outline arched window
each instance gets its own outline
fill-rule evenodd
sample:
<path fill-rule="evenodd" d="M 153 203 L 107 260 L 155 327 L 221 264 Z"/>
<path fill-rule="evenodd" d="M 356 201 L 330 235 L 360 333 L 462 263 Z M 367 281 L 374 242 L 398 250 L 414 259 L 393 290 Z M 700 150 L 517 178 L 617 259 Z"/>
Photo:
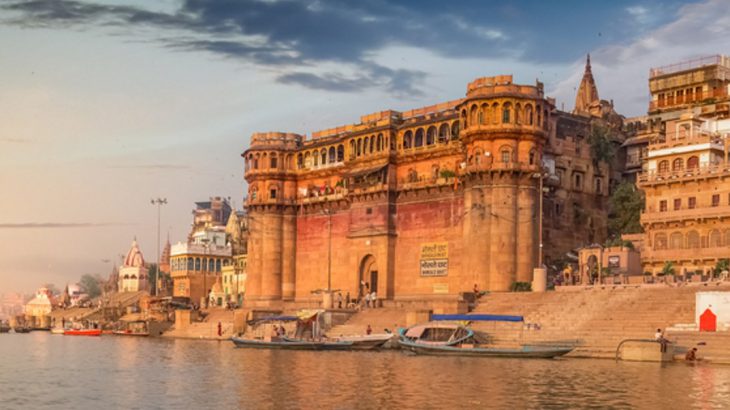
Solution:
<path fill-rule="evenodd" d="M 662 233 L 656 233 L 654 239 L 654 249 L 657 250 L 662 250 L 667 249 L 667 239 L 666 234 Z"/>
<path fill-rule="evenodd" d="M 510 123 L 511 117 L 510 119 L 511 104 L 506 102 L 503 106 L 502 111 L 502 123 Z"/>
<path fill-rule="evenodd" d="M 672 165 L 672 171 L 681 171 L 683 168 L 683 159 L 681 158 L 677 158 L 673 160 Z"/>
<path fill-rule="evenodd" d="M 340 144 L 337 148 L 337 161 L 340 162 L 344 161 L 344 145 Z"/>
<path fill-rule="evenodd" d="M 693 170 L 699 168 L 699 160 L 697 156 L 691 156 L 687 161 L 687 169 L 689 170 Z"/>
<path fill-rule="evenodd" d="M 670 239 L 669 249 L 681 249 L 683 248 L 684 236 L 679 232 L 675 232 L 671 234 Z"/>
<path fill-rule="evenodd" d="M 363 155 L 367 154 L 368 150 L 369 138 L 367 137 L 365 137 L 363 143 Z"/>
<path fill-rule="evenodd" d="M 220 272 L 221 270 L 221 260 L 219 259 L 217 260 L 216 261 L 216 272 Z"/>
<path fill-rule="evenodd" d="M 423 129 L 419 127 L 416 131 L 415 138 L 414 146 L 416 147 L 420 147 L 423 145 L 424 133 Z"/>
<path fill-rule="evenodd" d="M 327 164 L 327 150 L 324 148 L 323 148 L 320 153 L 321 163 L 323 166 Z"/>
<path fill-rule="evenodd" d="M 357 142 L 357 156 L 360 156 L 362 152 L 362 139 L 358 139 Z"/>
<path fill-rule="evenodd" d="M 449 126 L 446 122 L 440 126 L 439 131 L 438 142 L 440 143 L 444 143 L 448 141 L 449 139 L 449 133 L 450 131 Z"/>
<path fill-rule="evenodd" d="M 476 105 L 472 105 L 470 109 L 469 123 L 472 124 L 479 124 L 477 117 L 477 115 L 478 109 Z"/>
<path fill-rule="evenodd" d="M 529 153 L 529 159 L 528 157 L 529 163 L 529 165 L 535 165 L 536 159 L 536 154 L 534 149 L 531 149 Z"/>
<path fill-rule="evenodd" d="M 335 149 L 334 147 L 330 147 L 328 151 L 329 164 L 330 163 L 335 163 L 336 161 L 336 154 Z"/>
<path fill-rule="evenodd" d="M 311 157 L 309 152 L 305 152 L 304 157 L 304 167 L 307 168 L 311 167 Z"/>
<path fill-rule="evenodd" d="M 482 159 L 483 153 L 481 149 L 477 148 L 474 152 L 474 160 L 475 164 L 480 164 L 482 163 Z"/>
<path fill-rule="evenodd" d="M 602 179 L 599 177 L 597 177 L 596 176 L 594 185 L 595 191 L 597 194 L 601 194 L 602 192 Z"/>
<path fill-rule="evenodd" d="M 543 117 L 543 125 L 542 125 L 544 129 L 548 129 L 549 114 L 547 110 L 544 110 Z"/>
<path fill-rule="evenodd" d="M 459 123 L 455 121 L 452 125 L 451 130 L 451 139 L 455 140 L 459 138 L 460 130 L 460 128 Z"/>
<path fill-rule="evenodd" d="M 412 137 L 412 132 L 409 130 L 405 132 L 403 139 L 403 147 L 404 149 L 408 149 L 412 148 L 413 144 Z"/>
<path fill-rule="evenodd" d="M 357 147 L 356 149 L 356 144 L 355 140 L 350 140 L 350 157 L 351 159 L 355 157 L 356 155 Z"/>
<path fill-rule="evenodd" d="M 507 163 L 511 162 L 512 158 L 511 159 L 512 155 L 511 150 L 509 147 L 503 147 L 501 148 L 500 149 L 500 161 L 503 163 Z"/>
<path fill-rule="evenodd" d="M 525 117 L 528 125 L 532 126 L 534 123 L 533 114 L 533 110 L 532 105 L 528 104 L 525 107 Z"/>
<path fill-rule="evenodd" d="M 700 248 L 700 237 L 698 232 L 694 230 L 691 231 L 687 233 L 687 248 L 689 249 L 693 249 Z"/>
<path fill-rule="evenodd" d="M 536 122 L 535 126 L 540 126 L 542 123 L 542 110 L 540 105 L 537 105 L 536 108 L 536 116 L 537 114 Z"/>
<path fill-rule="evenodd" d="M 667 173 L 669 170 L 669 162 L 666 160 L 662 160 L 664 161 L 660 161 L 658 167 L 658 173 L 663 174 L 663 173 Z"/>
<path fill-rule="evenodd" d="M 435 143 L 436 135 L 437 130 L 435 126 L 432 126 L 428 128 L 427 132 L 426 141 L 426 145 L 432 145 Z"/>
<path fill-rule="evenodd" d="M 208 271 L 211 272 L 215 271 L 215 260 L 211 258 L 211 259 L 208 260 Z"/>
<path fill-rule="evenodd" d="M 259 156 L 258 153 L 254 159 L 253 164 L 254 169 L 258 169 L 259 167 Z"/>
<path fill-rule="evenodd" d="M 500 111 L 499 108 L 499 104 L 495 102 L 492 106 L 492 110 L 491 110 L 493 114 L 491 117 L 492 122 L 493 124 L 497 124 L 499 120 L 499 116 Z"/>
<path fill-rule="evenodd" d="M 195 271 L 200 271 L 201 269 L 201 259 L 199 258 L 195 258 Z"/>
<path fill-rule="evenodd" d="M 302 154 L 298 154 L 297 159 L 297 165 L 298 169 L 302 169 L 304 163 L 303 156 Z"/>
<path fill-rule="evenodd" d="M 480 111 L 481 117 L 480 124 L 488 124 L 489 122 L 489 105 L 485 103 L 481 105 L 481 107 Z"/>
<path fill-rule="evenodd" d="M 319 155 L 318 151 L 314 151 L 312 154 L 313 166 L 315 166 L 315 167 L 319 165 Z"/>
<path fill-rule="evenodd" d="M 377 151 L 381 151 L 384 149 L 383 140 L 383 136 L 382 134 L 378 134 L 377 139 Z"/>
<path fill-rule="evenodd" d="M 718 247 L 722 246 L 722 239 L 721 234 L 719 230 L 713 230 L 709 233 L 708 238 L 708 243 L 709 247 Z"/>
<path fill-rule="evenodd" d="M 194 260 L 192 257 L 188 257 L 187 260 L 187 270 L 192 271 L 194 270 Z"/>
<path fill-rule="evenodd" d="M 462 109 L 461 114 L 461 121 L 463 122 L 465 130 L 467 127 L 468 129 L 468 123 L 467 119 L 466 110 L 464 109 Z"/>
<path fill-rule="evenodd" d="M 372 153 L 374 152 L 375 142 L 375 137 L 373 136 L 370 137 L 369 148 L 369 152 Z"/>

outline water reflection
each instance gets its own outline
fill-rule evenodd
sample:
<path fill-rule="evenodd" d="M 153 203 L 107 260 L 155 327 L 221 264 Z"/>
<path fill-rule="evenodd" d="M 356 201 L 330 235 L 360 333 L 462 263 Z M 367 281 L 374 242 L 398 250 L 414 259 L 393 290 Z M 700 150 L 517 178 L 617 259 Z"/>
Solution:
<path fill-rule="evenodd" d="M 602 360 L 523 360 L 409 356 L 399 352 L 302 352 L 235 349 L 230 343 L 121 337 L 75 338 L 39 333 L 0 335 L 0 383 L 3 408 L 195 408 L 313 408 L 322 409 L 395 408 L 563 408 L 722 408 L 730 403 L 730 368 L 724 366 L 617 362 Z"/>

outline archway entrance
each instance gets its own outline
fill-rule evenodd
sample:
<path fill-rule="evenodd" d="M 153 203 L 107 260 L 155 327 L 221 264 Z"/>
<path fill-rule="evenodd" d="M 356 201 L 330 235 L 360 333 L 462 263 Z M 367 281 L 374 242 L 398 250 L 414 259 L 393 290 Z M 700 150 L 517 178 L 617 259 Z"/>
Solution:
<path fill-rule="evenodd" d="M 363 258 L 360 264 L 359 281 L 359 296 L 362 297 L 367 292 L 371 293 L 374 292 L 379 293 L 378 284 L 378 270 L 375 258 L 369 254 Z"/>

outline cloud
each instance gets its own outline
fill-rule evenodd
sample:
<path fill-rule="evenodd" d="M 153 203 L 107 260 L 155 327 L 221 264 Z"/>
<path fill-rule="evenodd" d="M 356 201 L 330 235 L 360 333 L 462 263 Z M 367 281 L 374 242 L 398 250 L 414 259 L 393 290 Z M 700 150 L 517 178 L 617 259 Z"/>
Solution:
<path fill-rule="evenodd" d="M 591 51 L 591 61 L 601 99 L 614 99 L 617 111 L 628 116 L 644 115 L 647 111 L 649 99 L 648 76 L 650 68 L 679 62 L 707 55 L 730 53 L 727 40 L 730 36 L 730 10 L 725 0 L 708 0 L 701 3 L 685 5 L 678 10 L 673 20 L 646 32 L 632 41 L 622 44 L 613 44 L 604 46 Z M 560 100 L 569 102 L 567 109 L 572 109 L 572 102 L 575 97 L 574 90 L 580 80 L 583 70 L 583 61 L 576 61 L 573 66 L 572 75 L 555 85 L 549 93 Z"/>
<path fill-rule="evenodd" d="M 0 223 L 0 229 L 26 229 L 49 228 L 90 228 L 112 226 L 121 226 L 126 224 L 112 223 L 72 223 L 36 222 L 29 222 L 25 223 Z"/>
<path fill-rule="evenodd" d="M 597 4 L 586 2 L 557 6 L 551 2 L 526 2 L 519 6 L 511 4 L 496 6 L 492 2 L 464 1 L 457 7 L 444 8 L 443 2 L 434 0 L 411 2 L 403 0 L 377 0 L 366 2 L 351 2 L 339 0 L 258 0 L 224 1 L 184 0 L 175 11 L 154 11 L 134 6 L 64 0 L 8 1 L 0 7 L 9 17 L 3 19 L 4 23 L 28 27 L 91 29 L 126 29 L 130 36 L 150 35 L 168 49 L 179 51 L 201 51 L 271 69 L 279 82 L 330 91 L 353 92 L 377 86 L 391 92 L 418 94 L 429 72 L 416 61 L 410 61 L 405 69 L 392 69 L 386 61 L 375 67 L 374 56 L 387 47 L 400 46 L 421 48 L 447 58 L 517 58 L 524 61 L 543 62 L 570 61 L 596 44 L 627 35 L 635 24 L 634 20 L 625 18 L 628 13 L 639 13 L 646 7 L 622 0 Z M 323 64 L 341 65 L 341 70 L 317 70 Z M 143 34 L 142 28 L 151 28 L 157 32 Z M 608 34 L 604 37 L 595 36 L 601 31 Z"/>

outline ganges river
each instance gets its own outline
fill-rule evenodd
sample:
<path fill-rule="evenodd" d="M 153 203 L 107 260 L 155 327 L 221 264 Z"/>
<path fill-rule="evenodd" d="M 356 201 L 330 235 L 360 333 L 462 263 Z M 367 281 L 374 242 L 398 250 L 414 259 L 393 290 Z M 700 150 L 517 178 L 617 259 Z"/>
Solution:
<path fill-rule="evenodd" d="M 615 362 L 608 360 L 565 359 L 551 360 L 485 359 L 411 356 L 397 351 L 367 352 L 320 352 L 235 349 L 230 342 L 133 338 L 107 335 L 95 338 L 52 335 L 46 332 L 34 332 L 29 334 L 0 334 L 0 408 L 5 409 L 393 409 L 440 409 L 487 408 L 531 409 L 554 408 L 644 408 L 649 409 L 730 408 L 730 367 L 706 364 L 698 365 Z"/>

